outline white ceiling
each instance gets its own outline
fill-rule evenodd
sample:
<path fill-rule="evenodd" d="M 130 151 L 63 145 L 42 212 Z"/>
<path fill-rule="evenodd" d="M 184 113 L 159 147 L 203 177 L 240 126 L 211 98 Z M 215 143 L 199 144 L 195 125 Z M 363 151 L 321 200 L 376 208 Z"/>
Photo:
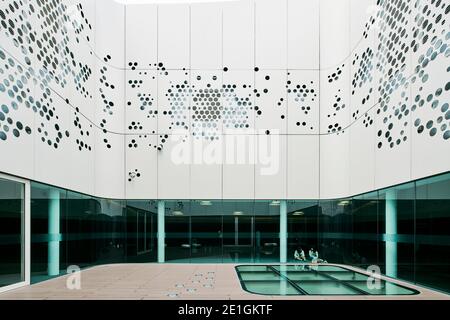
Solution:
<path fill-rule="evenodd" d="M 117 2 L 125 4 L 158 4 L 189 3 L 207 3 L 222 2 L 241 1 L 239 0 L 114 0 Z"/>

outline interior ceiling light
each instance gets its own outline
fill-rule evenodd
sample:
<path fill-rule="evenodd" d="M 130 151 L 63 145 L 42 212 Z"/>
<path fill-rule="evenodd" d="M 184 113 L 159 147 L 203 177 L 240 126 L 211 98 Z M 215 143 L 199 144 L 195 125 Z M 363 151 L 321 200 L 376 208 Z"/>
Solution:
<path fill-rule="evenodd" d="M 295 216 L 300 216 L 304 215 L 304 212 L 300 211 L 297 211 L 292 214 Z"/>
<path fill-rule="evenodd" d="M 243 214 L 243 212 L 241 211 L 235 211 L 233 214 L 233 215 L 238 216 Z"/>
<path fill-rule="evenodd" d="M 339 206 L 344 206 L 349 204 L 350 202 L 347 200 L 343 200 L 339 202 L 338 205 Z"/>
<path fill-rule="evenodd" d="M 204 206 L 208 206 L 212 205 L 211 201 L 200 201 L 200 205 Z"/>
<path fill-rule="evenodd" d="M 182 216 L 183 214 L 183 212 L 178 210 L 174 211 L 171 213 L 175 216 Z"/>
<path fill-rule="evenodd" d="M 279 206 L 280 205 L 280 201 L 276 200 L 274 200 L 269 204 L 272 206 Z"/>

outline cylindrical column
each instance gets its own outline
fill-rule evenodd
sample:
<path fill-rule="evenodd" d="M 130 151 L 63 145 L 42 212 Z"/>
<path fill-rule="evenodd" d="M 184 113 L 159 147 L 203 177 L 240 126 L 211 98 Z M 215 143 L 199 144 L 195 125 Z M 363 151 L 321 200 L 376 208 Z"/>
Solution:
<path fill-rule="evenodd" d="M 157 234 L 158 250 L 158 263 L 164 263 L 165 261 L 165 202 L 160 200 L 159 202 L 158 200 L 158 230 Z"/>
<path fill-rule="evenodd" d="M 280 290 L 280 295 L 284 296 L 285 295 L 287 294 L 287 281 L 283 279 L 279 282 Z M 280 272 L 283 276 L 287 276 L 287 266 L 285 265 L 281 265 L 279 270 Z"/>
<path fill-rule="evenodd" d="M 392 277 L 397 277 L 397 243 L 396 239 L 397 231 L 397 196 L 395 190 L 389 190 L 386 192 L 385 211 L 385 231 L 386 235 L 385 242 L 385 253 L 386 271 L 386 275 Z"/>
<path fill-rule="evenodd" d="M 49 193 L 48 204 L 48 276 L 54 276 L 59 275 L 60 265 L 60 197 L 59 190 L 55 189 L 51 189 Z"/>
<path fill-rule="evenodd" d="M 280 202 L 280 263 L 286 263 L 287 261 L 287 202 L 284 200 Z"/>

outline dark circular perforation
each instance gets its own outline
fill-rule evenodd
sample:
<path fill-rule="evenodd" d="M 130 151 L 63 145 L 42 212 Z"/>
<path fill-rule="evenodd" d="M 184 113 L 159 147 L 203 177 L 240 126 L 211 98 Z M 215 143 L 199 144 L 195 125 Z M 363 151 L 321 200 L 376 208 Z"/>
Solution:
<path fill-rule="evenodd" d="M 295 107 L 300 108 L 302 116 L 299 118 L 295 118 L 291 120 L 299 127 L 304 127 L 310 130 L 314 130 L 314 120 L 309 117 L 314 112 L 318 112 L 318 110 L 313 110 L 317 97 L 318 91 L 314 82 L 315 81 L 309 81 L 306 83 L 294 83 L 289 79 L 290 73 L 288 73 L 288 78 L 286 86 L 287 93 L 291 101 L 295 102 Z M 283 114 L 282 119 L 285 118 Z"/>
<path fill-rule="evenodd" d="M 138 169 L 134 169 L 133 171 L 129 171 L 128 174 L 128 181 L 130 182 L 136 179 L 141 177 L 141 174 Z"/>
<path fill-rule="evenodd" d="M 68 128 L 62 128 L 56 107 L 60 102 L 59 97 L 54 98 L 54 92 L 49 87 L 51 83 L 64 90 L 70 82 L 83 99 L 91 100 L 92 96 L 88 89 L 88 83 L 92 76 L 92 68 L 76 56 L 76 47 L 80 45 L 80 39 L 90 42 L 89 32 L 92 32 L 92 27 L 85 15 L 81 4 L 68 7 L 65 2 L 60 0 L 46 1 L 39 0 L 33 1 L 20 0 L 16 1 L 3 1 L 0 11 L 0 31 L 10 38 L 13 45 L 21 51 L 20 64 L 2 50 L 0 52 L 1 74 L 5 75 L 4 80 L 0 87 L 0 93 L 4 93 L 7 100 L 2 98 L 10 116 L 3 119 L 9 123 L 1 126 L 0 136 L 1 140 L 7 140 L 8 133 L 17 138 L 21 137 L 22 133 L 31 134 L 32 128 L 12 118 L 14 114 L 8 111 L 15 111 L 22 107 L 30 109 L 40 117 L 36 125 L 40 140 L 47 145 L 58 148 L 61 142 L 71 136 Z M 74 137 L 80 150 L 92 150 L 90 144 L 86 142 L 89 131 L 81 128 L 80 114 L 77 108 L 74 114 L 74 124 L 79 130 L 79 135 Z"/>
<path fill-rule="evenodd" d="M 330 83 L 334 82 L 338 80 L 339 80 L 340 77 L 342 73 L 345 66 L 345 64 L 342 64 L 342 65 L 336 68 L 332 73 L 327 76 L 329 84 Z"/>

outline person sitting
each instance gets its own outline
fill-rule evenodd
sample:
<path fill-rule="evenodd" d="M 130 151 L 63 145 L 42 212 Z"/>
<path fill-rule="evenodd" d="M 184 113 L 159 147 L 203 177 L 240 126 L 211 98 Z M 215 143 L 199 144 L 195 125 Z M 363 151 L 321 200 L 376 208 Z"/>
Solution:
<path fill-rule="evenodd" d="M 315 258 L 315 253 L 312 247 L 309 251 L 309 260 L 313 261 Z"/>
<path fill-rule="evenodd" d="M 300 252 L 300 257 L 302 261 L 306 261 L 306 260 L 305 254 L 302 248 Z"/>
<path fill-rule="evenodd" d="M 314 252 L 313 253 L 314 258 L 312 259 L 312 263 L 327 263 L 327 261 L 319 258 L 319 254 L 317 250 Z"/>
<path fill-rule="evenodd" d="M 302 248 L 299 248 L 300 252 L 297 250 L 295 250 L 294 255 L 294 259 L 297 260 L 302 261 L 306 261 L 305 254 Z"/>

